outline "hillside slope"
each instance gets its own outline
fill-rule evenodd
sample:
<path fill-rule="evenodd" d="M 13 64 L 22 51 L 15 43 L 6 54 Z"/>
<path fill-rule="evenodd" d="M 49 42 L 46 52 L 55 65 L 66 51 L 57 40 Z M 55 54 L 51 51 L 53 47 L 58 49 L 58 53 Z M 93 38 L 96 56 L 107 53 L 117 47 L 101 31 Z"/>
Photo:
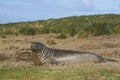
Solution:
<path fill-rule="evenodd" d="M 78 38 L 82 37 L 95 36 L 104 35 L 104 34 L 106 35 L 120 33 L 120 15 L 118 14 L 119 15 L 111 14 L 107 14 L 103 15 L 99 15 L 83 16 L 75 16 L 62 18 L 56 19 L 42 20 L 30 22 L 24 22 L 14 23 L 4 24 L 0 24 L 0 35 L 15 34 L 13 35 L 23 34 L 28 35 L 43 34 L 56 33 L 60 33 L 63 37 L 63 35 L 67 37 L 72 36 L 77 36 Z"/>

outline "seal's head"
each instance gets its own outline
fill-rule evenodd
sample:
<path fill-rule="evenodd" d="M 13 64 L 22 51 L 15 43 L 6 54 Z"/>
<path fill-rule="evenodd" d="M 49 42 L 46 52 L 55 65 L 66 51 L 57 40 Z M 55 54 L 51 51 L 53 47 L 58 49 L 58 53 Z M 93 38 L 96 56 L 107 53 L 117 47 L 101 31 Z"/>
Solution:
<path fill-rule="evenodd" d="M 42 43 L 38 42 L 32 42 L 31 46 L 31 50 L 34 51 L 40 50 L 44 48 L 46 46 Z"/>

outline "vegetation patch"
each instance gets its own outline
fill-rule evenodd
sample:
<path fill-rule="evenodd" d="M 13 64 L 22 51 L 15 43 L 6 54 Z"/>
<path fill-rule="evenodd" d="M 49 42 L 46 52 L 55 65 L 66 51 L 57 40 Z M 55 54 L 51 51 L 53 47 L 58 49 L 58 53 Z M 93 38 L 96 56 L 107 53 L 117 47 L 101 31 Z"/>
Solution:
<path fill-rule="evenodd" d="M 34 28 L 28 27 L 23 27 L 19 29 L 19 33 L 26 35 L 35 35 L 36 34 L 36 30 Z"/>
<path fill-rule="evenodd" d="M 80 68 L 78 68 L 74 69 L 76 68 L 70 69 L 69 67 L 65 69 L 55 69 L 49 68 L 49 64 L 48 67 L 44 66 L 38 66 L 40 67 L 35 66 L 27 67 L 23 66 L 21 67 L 11 68 L 5 69 L 7 68 L 0 69 L 0 79 L 3 80 L 7 80 L 5 79 L 10 80 L 40 80 L 38 79 L 43 80 L 49 80 L 47 79 L 52 80 L 100 80 L 98 79 L 107 80 L 118 80 L 120 79 L 119 72 L 118 74 L 117 70 L 109 70 L 105 69 L 99 70 L 101 69 L 87 68 L 88 67 L 82 68 L 84 67 Z"/>
<path fill-rule="evenodd" d="M 66 39 L 67 37 L 71 37 L 78 36 L 78 38 L 86 37 L 91 36 L 108 35 L 115 34 L 119 34 L 120 32 L 120 26 L 119 28 L 120 20 L 120 15 L 108 14 L 104 14 L 106 15 L 99 15 L 83 16 L 76 16 L 68 17 L 57 19 L 41 20 L 40 21 L 28 22 L 13 23 L 5 24 L 0 24 L 0 35 L 4 35 L 13 34 L 17 35 L 19 32 L 19 34 L 28 35 L 45 34 L 55 33 L 59 33 L 60 34 L 60 38 Z"/>
<path fill-rule="evenodd" d="M 67 39 L 68 36 L 66 34 L 62 33 L 59 35 L 60 40 L 61 39 Z"/>
<path fill-rule="evenodd" d="M 56 45 L 57 43 L 53 40 L 49 40 L 48 39 L 47 44 L 52 45 Z"/>
<path fill-rule="evenodd" d="M 6 56 L 0 55 L 0 61 L 4 61 L 5 60 L 9 58 Z"/>

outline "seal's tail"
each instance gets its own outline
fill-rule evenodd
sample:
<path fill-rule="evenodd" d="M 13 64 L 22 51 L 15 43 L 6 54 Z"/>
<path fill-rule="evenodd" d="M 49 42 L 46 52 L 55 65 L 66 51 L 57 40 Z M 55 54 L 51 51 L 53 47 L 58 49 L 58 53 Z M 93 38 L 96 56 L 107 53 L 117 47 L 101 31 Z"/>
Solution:
<path fill-rule="evenodd" d="M 111 59 L 105 59 L 105 62 L 119 62 L 117 60 Z"/>

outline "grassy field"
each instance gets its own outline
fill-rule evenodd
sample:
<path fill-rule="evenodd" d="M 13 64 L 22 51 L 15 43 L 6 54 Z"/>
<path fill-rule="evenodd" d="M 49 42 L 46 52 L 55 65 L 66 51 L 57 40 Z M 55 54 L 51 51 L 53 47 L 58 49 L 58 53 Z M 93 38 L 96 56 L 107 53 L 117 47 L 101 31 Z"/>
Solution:
<path fill-rule="evenodd" d="M 86 64 L 64 65 L 48 65 L 37 67 L 39 66 L 26 66 L 11 68 L 6 68 L 0 69 L 0 79 L 3 80 L 120 80 L 120 72 L 119 68 L 112 66 L 110 66 L 112 64 L 108 63 L 105 63 L 107 64 Z M 112 65 L 118 65 L 116 64 L 112 63 L 114 64 Z M 107 66 L 108 64 L 109 66 Z"/>
<path fill-rule="evenodd" d="M 12 36 L 10 35 L 5 38 L 0 38 L 0 45 L 1 43 L 0 49 L 0 80 L 120 80 L 120 41 L 120 35 L 114 35 L 104 36 L 94 37 L 83 39 L 71 38 L 65 39 L 61 39 L 55 38 L 58 36 L 54 34 L 50 34 L 48 35 L 44 35 L 26 36 L 21 35 L 19 36 Z M 30 45 L 32 41 L 40 41 L 46 44 L 46 46 L 53 48 L 62 49 L 77 50 L 88 51 L 93 52 L 102 56 L 105 58 L 109 58 L 114 59 L 119 61 L 119 62 L 115 62 L 97 63 L 87 63 L 61 64 L 55 65 L 47 64 L 40 66 L 35 66 L 33 62 L 31 60 L 30 62 L 24 61 L 14 61 L 14 55 L 17 51 L 22 49 L 26 49 L 30 48 Z M 51 41 L 54 41 L 55 43 L 56 44 L 52 44 Z M 7 57 L 2 57 L 1 55 L 3 55 Z"/>

